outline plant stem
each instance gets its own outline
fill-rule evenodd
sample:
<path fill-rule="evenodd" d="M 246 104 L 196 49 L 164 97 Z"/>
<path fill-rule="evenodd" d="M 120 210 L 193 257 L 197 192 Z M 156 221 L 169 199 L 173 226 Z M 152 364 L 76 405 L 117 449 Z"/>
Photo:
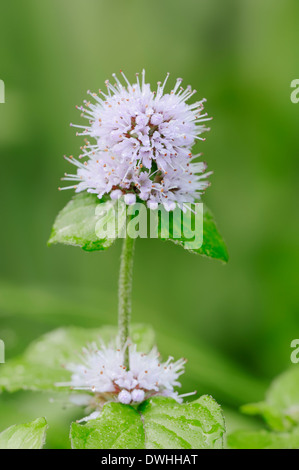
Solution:
<path fill-rule="evenodd" d="M 132 276 L 133 268 L 133 259 L 135 240 L 126 235 L 126 238 L 124 238 L 121 257 L 121 261 L 119 279 L 119 297 L 118 320 L 119 335 L 121 346 L 122 348 L 124 346 L 129 336 L 129 328 L 131 313 Z M 125 354 L 124 364 L 127 369 L 129 369 L 129 349 L 126 347 Z"/>

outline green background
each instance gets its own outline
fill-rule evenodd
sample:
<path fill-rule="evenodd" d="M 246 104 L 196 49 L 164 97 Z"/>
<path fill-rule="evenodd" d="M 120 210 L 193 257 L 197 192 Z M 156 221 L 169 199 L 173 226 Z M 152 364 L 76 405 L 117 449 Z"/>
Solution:
<path fill-rule="evenodd" d="M 134 0 L 106 2 L 98 0 L 2 0 L 0 11 L 0 77 L 6 84 L 6 103 L 0 105 L 1 193 L 0 336 L 5 342 L 7 358 L 15 356 L 32 340 L 42 333 L 63 325 L 97 326 L 116 323 L 118 266 L 121 246 L 119 242 L 105 253 L 87 253 L 77 248 L 61 246 L 48 248 L 46 244 L 56 214 L 72 196 L 72 191 L 58 192 L 59 178 L 70 169 L 62 154 L 78 154 L 82 141 L 68 125 L 81 119 L 74 106 L 86 99 L 86 89 L 97 90 L 111 74 L 122 68 L 130 80 L 144 67 L 153 85 L 170 71 L 172 81 L 181 76 L 198 91 L 198 96 L 208 98 L 206 109 L 214 118 L 207 141 L 198 146 L 214 175 L 204 199 L 212 210 L 227 244 L 230 256 L 228 265 L 191 255 L 175 245 L 157 240 L 138 240 L 134 272 L 133 321 L 150 323 L 156 329 L 159 347 L 164 355 L 185 356 L 189 359 L 182 389 L 212 394 L 224 406 L 231 429 L 246 422 L 234 413 L 240 404 L 263 398 L 265 388 L 273 377 L 290 366 L 290 341 L 298 336 L 298 211 L 297 207 L 298 127 L 299 106 L 290 102 L 291 80 L 299 78 L 298 41 L 299 2 L 295 0 L 153 0 L 149 2 Z M 4 394 L 0 397 L 0 431 L 9 425 L 46 415 L 52 427 L 47 445 L 54 447 L 66 445 L 69 419 L 82 416 L 82 411 L 67 407 L 62 412 L 63 400 L 49 405 L 47 396 L 22 393 L 11 396 Z M 246 421 L 251 427 L 260 424 Z"/>

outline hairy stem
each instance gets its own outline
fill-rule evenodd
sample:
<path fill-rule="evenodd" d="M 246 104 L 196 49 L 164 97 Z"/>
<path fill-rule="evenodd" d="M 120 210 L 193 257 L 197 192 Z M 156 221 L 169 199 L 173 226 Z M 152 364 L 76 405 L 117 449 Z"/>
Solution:
<path fill-rule="evenodd" d="M 133 259 L 135 240 L 131 238 L 127 235 L 123 242 L 119 279 L 119 297 L 118 320 L 119 335 L 121 346 L 122 348 L 124 346 L 129 336 L 129 328 L 131 313 L 132 276 L 133 268 Z M 129 351 L 126 347 L 124 364 L 127 369 L 129 369 Z"/>

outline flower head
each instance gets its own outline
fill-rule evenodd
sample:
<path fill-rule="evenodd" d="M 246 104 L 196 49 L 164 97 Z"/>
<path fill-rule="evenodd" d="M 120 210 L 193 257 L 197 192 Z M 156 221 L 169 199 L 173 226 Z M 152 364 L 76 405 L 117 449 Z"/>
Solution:
<path fill-rule="evenodd" d="M 121 350 L 114 347 L 102 345 L 100 350 L 95 343 L 84 349 L 80 357 L 80 362 L 66 365 L 66 369 L 72 372 L 71 382 L 56 384 L 60 386 L 69 386 L 73 390 L 85 391 L 89 395 L 83 395 L 84 403 L 91 408 L 96 408 L 107 401 L 115 401 L 125 404 L 134 404 L 139 403 L 150 397 L 159 395 L 171 397 L 181 403 L 183 395 L 179 395 L 173 388 L 182 386 L 178 380 L 184 370 L 185 358 L 174 362 L 172 356 L 165 362 L 160 362 L 158 350 L 154 348 L 147 354 L 138 352 L 136 345 L 126 345 Z M 129 359 L 130 367 L 128 371 L 124 365 L 125 351 L 129 347 Z"/>
<path fill-rule="evenodd" d="M 196 201 L 209 184 L 206 178 L 211 174 L 205 172 L 207 164 L 197 161 L 201 154 L 193 155 L 191 149 L 196 140 L 206 140 L 200 136 L 206 129 L 204 123 L 212 118 L 203 113 L 205 98 L 190 105 L 188 102 L 195 92 L 189 85 L 185 90 L 181 87 L 182 79 L 177 79 L 175 86 L 168 94 L 164 92 L 169 73 L 163 83 L 159 82 L 156 90 L 152 91 L 149 84 L 145 83 L 145 74 L 143 70 L 141 81 L 136 73 L 136 83 L 131 85 L 122 71 L 123 85 L 114 73 L 115 85 L 106 80 L 106 93 L 99 89 L 99 94 L 89 92 L 94 101 L 85 101 L 83 106 L 78 108 L 82 111 L 82 117 L 88 119 L 88 126 L 78 126 L 82 131 L 76 134 L 90 137 L 96 140 L 92 145 L 87 139 L 78 160 L 71 157 L 66 158 L 77 167 L 77 174 L 66 174 L 64 180 L 77 181 L 74 187 L 78 193 L 84 190 L 97 194 L 100 199 L 105 194 L 110 194 L 113 198 L 124 196 L 126 204 L 133 204 L 137 197 L 146 202 L 151 209 L 161 202 L 167 210 L 173 210 L 177 205 L 182 208 L 184 203 Z M 85 159 L 84 163 L 79 160 Z"/>

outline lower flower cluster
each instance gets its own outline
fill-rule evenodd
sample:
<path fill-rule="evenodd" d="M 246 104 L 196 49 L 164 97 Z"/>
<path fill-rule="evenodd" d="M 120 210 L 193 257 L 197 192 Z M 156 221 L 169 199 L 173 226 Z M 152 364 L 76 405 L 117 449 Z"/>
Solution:
<path fill-rule="evenodd" d="M 70 382 L 60 383 L 56 386 L 67 386 L 74 390 L 88 392 L 71 398 L 73 402 L 79 405 L 86 405 L 89 409 L 98 410 L 108 401 L 115 401 L 124 404 L 138 404 L 149 398 L 157 395 L 171 397 L 181 403 L 184 396 L 194 394 L 180 395 L 173 388 L 180 387 L 179 376 L 184 373 L 185 358 L 175 362 L 171 356 L 166 362 L 160 362 L 160 355 L 155 347 L 147 355 L 138 351 L 136 344 L 126 344 L 122 349 L 103 345 L 99 348 L 93 343 L 82 350 L 78 363 L 65 364 L 65 368 L 72 373 Z M 124 367 L 126 347 L 129 351 L 129 368 Z M 96 410 L 89 418 L 94 418 L 100 413 Z"/>

